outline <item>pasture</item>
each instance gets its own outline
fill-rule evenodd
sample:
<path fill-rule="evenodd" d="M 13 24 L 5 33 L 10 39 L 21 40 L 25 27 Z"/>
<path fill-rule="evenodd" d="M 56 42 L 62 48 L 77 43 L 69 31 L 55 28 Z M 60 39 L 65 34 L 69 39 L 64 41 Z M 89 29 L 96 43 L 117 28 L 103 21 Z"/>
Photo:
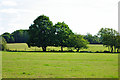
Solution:
<path fill-rule="evenodd" d="M 11 44 L 10 42 L 8 45 L 7 43 L 7 48 L 10 50 L 25 51 L 42 51 L 42 48 L 40 47 L 41 48 L 35 47 L 28 48 L 27 44 L 25 43 L 13 43 Z M 80 49 L 80 51 L 90 51 L 94 52 L 99 51 L 100 52 L 104 51 L 108 51 L 108 48 L 100 44 L 99 45 L 95 44 L 89 44 L 88 47 L 88 49 Z M 58 51 L 62 49 L 59 47 L 54 47 L 48 46 L 47 49 L 47 51 L 52 51 L 50 50 L 54 51 Z M 71 50 L 71 49 L 75 51 L 77 51 L 75 49 L 71 48 L 64 47 L 63 50 L 66 51 Z"/>
<path fill-rule="evenodd" d="M 29 52 L 10 52 L 2 51 L 2 77 L 5 78 L 118 78 L 118 54 L 102 53 L 87 53 L 69 52 Z M 24 43 L 16 43 L 12 44 L 7 44 L 7 47 L 11 50 L 15 50 L 32 51 L 41 51 L 41 48 L 34 47 L 28 48 L 26 44 Z M 87 49 L 83 49 L 86 51 L 101 51 L 108 50 L 107 48 L 101 45 L 87 45 L 90 47 Z M 60 47 L 47 47 L 47 51 L 51 50 L 55 50 L 59 51 L 60 49 Z M 64 48 L 64 50 L 68 50 L 68 48 Z"/>
<path fill-rule="evenodd" d="M 118 54 L 111 54 L 95 53 L 70 53 L 66 52 L 66 53 L 41 52 L 6 52 L 2 52 L 2 77 L 5 78 L 118 78 Z"/>

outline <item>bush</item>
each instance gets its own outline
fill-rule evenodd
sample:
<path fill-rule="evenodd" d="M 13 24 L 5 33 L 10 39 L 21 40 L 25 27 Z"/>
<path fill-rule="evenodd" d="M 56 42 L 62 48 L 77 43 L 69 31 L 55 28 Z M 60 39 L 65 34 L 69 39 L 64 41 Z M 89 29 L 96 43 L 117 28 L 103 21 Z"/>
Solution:
<path fill-rule="evenodd" d="M 6 44 L 7 43 L 5 39 L 4 38 L 0 36 L 0 51 L 5 51 L 7 47 Z"/>

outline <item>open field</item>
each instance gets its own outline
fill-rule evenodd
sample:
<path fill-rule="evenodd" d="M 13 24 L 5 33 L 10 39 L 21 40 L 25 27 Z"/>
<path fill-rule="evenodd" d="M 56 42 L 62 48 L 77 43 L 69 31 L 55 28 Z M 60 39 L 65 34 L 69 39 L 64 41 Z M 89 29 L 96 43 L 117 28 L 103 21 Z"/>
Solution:
<path fill-rule="evenodd" d="M 4 52 L 3 50 L 2 55 L 2 66 L 3 64 L 2 73 L 3 71 L 2 76 L 4 78 L 118 78 L 118 54 L 102 53 L 86 53 L 68 52 L 28 52 Z M 7 46 L 10 50 L 27 51 L 42 51 L 42 49 L 40 48 L 34 47 L 28 48 L 26 43 L 15 43 L 13 44 L 7 44 Z M 94 52 L 99 51 L 107 51 L 108 49 L 102 45 L 93 45 L 89 44 L 88 47 L 90 48 L 86 49 L 82 49 L 79 51 L 90 51 Z M 47 51 L 56 50 L 54 51 L 59 51 L 60 49 L 60 47 L 47 47 Z M 65 47 L 64 50 L 68 50 L 70 49 Z"/>
<path fill-rule="evenodd" d="M 107 54 L 101 53 L 75 53 L 71 52 L 71 53 L 66 52 L 66 53 L 40 52 L 2 52 L 2 66 L 3 64 L 2 73 L 2 77 L 5 78 L 118 78 L 118 54 L 113 54 L 105 53 Z"/>
<path fill-rule="evenodd" d="M 13 50 L 26 51 L 42 51 L 42 48 L 34 47 L 28 48 L 27 44 L 25 43 L 13 43 L 11 44 L 7 44 L 8 49 Z M 93 51 L 91 52 L 102 51 L 100 52 L 104 51 L 108 51 L 108 48 L 102 45 L 90 44 L 88 45 L 88 49 L 82 49 L 79 51 Z M 47 47 L 47 51 L 56 50 L 54 51 L 58 51 L 62 48 L 58 47 Z M 71 50 L 69 48 L 65 47 L 64 50 Z"/>

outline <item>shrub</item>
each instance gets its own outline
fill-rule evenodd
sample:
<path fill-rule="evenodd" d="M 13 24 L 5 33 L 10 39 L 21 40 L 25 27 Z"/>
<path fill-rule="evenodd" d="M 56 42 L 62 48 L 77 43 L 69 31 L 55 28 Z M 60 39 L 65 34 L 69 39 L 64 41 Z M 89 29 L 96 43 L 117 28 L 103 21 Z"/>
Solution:
<path fill-rule="evenodd" d="M 6 44 L 7 43 L 5 39 L 4 38 L 0 36 L 0 51 L 5 51 L 7 47 Z"/>

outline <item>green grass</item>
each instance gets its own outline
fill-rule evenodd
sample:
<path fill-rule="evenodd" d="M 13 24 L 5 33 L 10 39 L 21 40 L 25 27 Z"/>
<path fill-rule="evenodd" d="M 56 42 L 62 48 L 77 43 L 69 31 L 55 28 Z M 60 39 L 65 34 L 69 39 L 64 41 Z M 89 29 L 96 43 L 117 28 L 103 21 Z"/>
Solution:
<path fill-rule="evenodd" d="M 83 49 L 80 51 L 90 51 L 94 52 L 98 51 L 103 52 L 104 51 L 108 51 L 108 48 L 104 46 L 101 44 L 89 44 L 88 47 L 88 49 Z"/>
<path fill-rule="evenodd" d="M 2 77 L 5 78 L 118 78 L 118 54 L 96 53 L 66 53 L 40 52 L 6 52 L 2 52 Z M 19 47 L 19 49 L 22 49 L 24 47 Z M 9 46 L 12 48 L 14 48 L 14 46 Z"/>
<path fill-rule="evenodd" d="M 63 52 L 65 53 L 58 52 L 60 53 L 54 52 L 2 52 L 2 64 L 3 62 L 2 74 L 3 78 L 118 78 L 118 54 L 99 53 L 87 53 Z M 37 47 L 33 47 L 29 48 L 28 49 L 27 44 L 23 43 L 15 43 L 13 44 L 7 44 L 8 49 L 12 50 L 25 51 L 42 51 L 42 49 Z M 88 49 L 82 49 L 79 51 L 90 51 L 94 52 L 99 51 L 108 51 L 108 49 L 102 45 L 93 45 L 89 44 L 88 47 Z M 47 51 L 56 50 L 54 51 L 58 51 L 62 48 L 58 47 L 54 47 L 48 46 L 47 49 Z M 65 47 L 64 50 L 70 50 L 70 49 Z"/>
<path fill-rule="evenodd" d="M 11 43 L 13 44 L 7 44 L 8 49 L 13 50 L 26 51 L 42 51 L 42 48 L 34 47 L 28 48 L 27 44 L 25 43 L 13 43 L 15 44 Z M 79 51 L 93 51 L 91 52 L 102 51 L 100 52 L 104 51 L 108 51 L 108 48 L 102 45 L 94 45 L 96 44 L 92 45 L 94 44 L 89 44 L 88 47 L 88 49 L 82 49 Z M 54 47 L 48 46 L 47 49 L 47 51 L 49 51 L 53 50 L 58 51 L 62 49 L 59 47 Z M 65 47 L 64 46 L 64 50 L 71 50 L 69 48 Z M 73 48 L 72 47 L 72 49 L 73 49 Z"/>

